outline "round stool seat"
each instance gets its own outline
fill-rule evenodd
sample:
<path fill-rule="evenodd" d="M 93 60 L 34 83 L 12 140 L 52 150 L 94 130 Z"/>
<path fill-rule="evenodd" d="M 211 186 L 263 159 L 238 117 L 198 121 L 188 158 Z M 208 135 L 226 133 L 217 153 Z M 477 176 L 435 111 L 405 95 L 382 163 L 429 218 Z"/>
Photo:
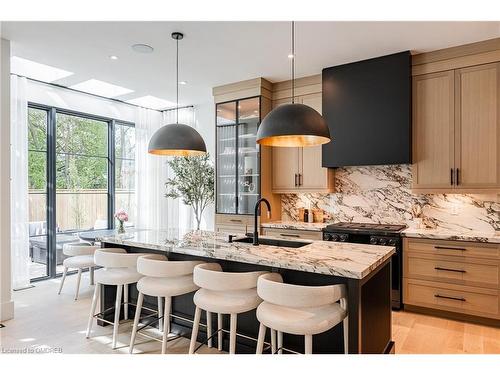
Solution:
<path fill-rule="evenodd" d="M 63 264 L 64 267 L 73 268 L 86 268 L 95 266 L 94 257 L 93 255 L 81 255 L 77 256 L 74 256 L 64 259 Z"/>
<path fill-rule="evenodd" d="M 224 314 L 236 314 L 246 312 L 254 309 L 263 301 L 257 294 L 256 288 L 252 289 L 227 291 L 220 292 L 207 289 L 201 289 L 196 292 L 194 298 L 194 302 L 196 306 L 206 311 Z"/>
<path fill-rule="evenodd" d="M 257 318 L 264 325 L 277 331 L 300 335 L 312 335 L 324 332 L 332 328 L 342 321 L 347 315 L 345 310 L 338 304 L 331 304 L 317 307 L 303 308 L 295 308 L 277 305 L 267 302 L 262 302 L 257 309 Z"/>
<path fill-rule="evenodd" d="M 100 284 L 111 285 L 123 285 L 135 283 L 141 279 L 142 275 L 138 273 L 136 269 L 132 268 L 104 268 L 96 271 L 94 276 L 96 282 Z"/>
<path fill-rule="evenodd" d="M 175 277 L 143 277 L 138 281 L 137 288 L 139 292 L 151 296 L 163 297 L 183 295 L 200 289 L 194 284 L 192 274 Z"/>

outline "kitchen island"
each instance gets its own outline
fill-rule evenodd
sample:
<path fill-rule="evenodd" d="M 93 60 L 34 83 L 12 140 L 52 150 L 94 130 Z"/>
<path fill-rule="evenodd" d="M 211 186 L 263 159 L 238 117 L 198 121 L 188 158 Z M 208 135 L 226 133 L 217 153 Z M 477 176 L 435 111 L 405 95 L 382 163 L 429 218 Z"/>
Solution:
<path fill-rule="evenodd" d="M 348 297 L 349 331 L 349 353 L 391 353 L 394 349 L 391 332 L 391 283 L 390 260 L 395 247 L 347 243 L 337 243 L 322 241 L 300 241 L 308 244 L 298 248 L 286 246 L 258 245 L 228 240 L 228 235 L 206 231 L 185 231 L 173 229 L 166 231 L 141 230 L 133 233 L 101 238 L 102 247 L 121 247 L 130 252 L 141 252 L 163 254 L 173 261 L 180 260 L 204 260 L 208 262 L 218 262 L 226 272 L 239 272 L 265 270 L 280 273 L 286 283 L 314 286 L 343 283 L 347 285 Z M 342 323 L 330 330 L 314 337 L 313 353 L 343 353 Z M 172 305 L 172 314 L 186 318 L 192 318 L 194 314 L 193 293 L 173 298 Z M 258 330 L 258 322 L 254 311 L 238 316 L 238 332 L 246 336 L 256 338 Z M 284 334 L 284 347 L 298 352 L 302 351 L 304 337 Z M 172 318 L 172 332 L 188 337 L 190 336 L 191 325 L 182 319 Z M 102 287 L 101 304 L 103 311 L 113 306 L 115 297 L 115 288 Z M 255 342 L 250 339 L 238 336 L 237 352 L 250 353 L 255 351 Z M 156 308 L 156 298 L 145 298 L 145 306 Z M 138 293 L 134 286 L 130 286 L 129 294 L 132 304 Z M 225 335 L 223 346 L 228 347 L 228 335 Z M 230 325 L 226 316 L 223 324 L 225 329 Z M 204 332 L 200 332 L 198 340 L 205 340 Z M 136 311 L 130 310 L 130 317 Z"/>

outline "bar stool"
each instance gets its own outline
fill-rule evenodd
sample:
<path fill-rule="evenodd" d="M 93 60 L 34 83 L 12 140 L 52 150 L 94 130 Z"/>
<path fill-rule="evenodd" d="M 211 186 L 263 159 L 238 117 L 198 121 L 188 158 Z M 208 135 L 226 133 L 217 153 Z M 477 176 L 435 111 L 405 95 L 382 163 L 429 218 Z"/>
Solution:
<path fill-rule="evenodd" d="M 75 243 L 71 244 L 63 244 L 63 254 L 70 256 L 63 260 L 63 275 L 58 293 L 60 296 L 67 274 L 69 268 L 74 268 L 78 269 L 77 281 L 75 297 L 74 299 L 77 300 L 79 295 L 80 282 L 83 269 L 88 268 L 90 276 L 90 285 L 94 285 L 94 269 L 95 265 L 94 260 L 94 254 L 98 247 L 94 246 L 90 246 L 86 243 Z"/>
<path fill-rule="evenodd" d="M 159 255 L 148 255 L 137 258 L 137 270 L 143 277 L 137 282 L 137 288 L 139 292 L 131 339 L 129 352 L 133 352 L 138 325 L 141 313 L 144 295 L 153 296 L 158 297 L 158 305 L 161 306 L 161 298 L 165 298 L 164 313 L 161 316 L 161 307 L 159 307 L 159 319 L 163 318 L 164 325 L 163 329 L 162 346 L 162 354 L 166 353 L 168 338 L 170 331 L 170 319 L 171 301 L 172 297 L 190 293 L 200 288 L 193 283 L 193 270 L 195 266 L 205 262 L 199 261 L 169 261 L 165 256 Z"/>
<path fill-rule="evenodd" d="M 142 276 L 137 270 L 137 258 L 147 254 L 141 253 L 127 253 L 124 249 L 118 248 L 107 248 L 97 250 L 94 255 L 95 265 L 105 267 L 95 271 L 95 281 L 96 283 L 88 323 L 86 337 L 89 339 L 94 318 L 101 320 L 113 325 L 113 331 L 112 348 L 116 349 L 116 338 L 118 331 L 120 316 L 120 312 L 122 297 L 122 290 L 124 297 L 124 319 L 128 320 L 128 286 L 139 281 Z M 114 322 L 107 321 L 97 316 L 106 312 L 95 314 L 96 307 L 100 292 L 100 285 L 111 285 L 117 287 L 115 307 Z"/>
<path fill-rule="evenodd" d="M 305 354 L 312 354 L 312 336 L 329 330 L 343 321 L 344 345 L 344 352 L 348 354 L 348 320 L 346 298 L 346 288 L 344 284 L 313 287 L 288 284 L 283 283 L 281 275 L 274 273 L 259 276 L 257 287 L 257 293 L 264 301 L 257 307 L 257 318 L 260 323 L 256 354 L 261 354 L 263 349 L 266 327 L 271 328 L 271 346 L 272 354 L 276 353 L 276 331 L 278 335 L 278 351 L 281 355 L 283 349 L 283 332 L 291 334 L 305 336 Z"/>
<path fill-rule="evenodd" d="M 195 266 L 193 275 L 194 283 L 201 288 L 195 293 L 194 300 L 196 307 L 192 333 L 190 343 L 189 354 L 194 354 L 199 327 L 201 314 L 201 310 L 205 310 L 207 317 L 207 328 L 208 346 L 212 348 L 212 322 L 211 313 L 218 313 L 218 349 L 222 351 L 222 314 L 230 314 L 230 354 L 235 354 L 236 344 L 237 314 L 247 312 L 256 308 L 261 302 L 256 289 L 258 277 L 266 273 L 261 271 L 255 272 L 236 273 L 224 272 L 219 264 L 215 263 L 207 263 Z"/>

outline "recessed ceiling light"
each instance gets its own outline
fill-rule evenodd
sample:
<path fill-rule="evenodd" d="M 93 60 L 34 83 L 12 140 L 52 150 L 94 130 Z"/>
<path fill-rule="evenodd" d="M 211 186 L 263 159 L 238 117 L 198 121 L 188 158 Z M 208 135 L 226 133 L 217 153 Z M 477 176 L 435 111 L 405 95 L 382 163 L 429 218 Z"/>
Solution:
<path fill-rule="evenodd" d="M 154 50 L 154 48 L 146 44 L 136 44 L 132 45 L 132 48 L 135 52 L 149 54 L 147 53 L 152 53 Z"/>
<path fill-rule="evenodd" d="M 91 79 L 71 86 L 71 88 L 93 94 L 97 95 L 111 98 L 119 96 L 133 92 L 133 90 L 119 86 L 95 79 Z"/>
<path fill-rule="evenodd" d="M 288 57 L 289 59 L 293 59 L 294 57 L 294 55 L 293 54 L 289 54 Z"/>
<path fill-rule="evenodd" d="M 112 55 L 108 57 L 112 60 L 118 60 L 118 56 L 114 55 Z"/>
<path fill-rule="evenodd" d="M 182 85 L 186 85 L 187 83 L 187 81 L 179 81 L 179 84 Z"/>
<path fill-rule="evenodd" d="M 176 104 L 173 102 L 168 101 L 160 98 L 149 95 L 141 97 L 135 99 L 129 100 L 126 102 L 140 106 L 158 110 L 170 108 L 174 108 Z"/>
<path fill-rule="evenodd" d="M 52 82 L 72 75 L 75 73 L 61 69 L 51 66 L 39 63 L 15 56 L 11 57 L 11 72 L 18 75 L 38 80 L 45 82 Z"/>

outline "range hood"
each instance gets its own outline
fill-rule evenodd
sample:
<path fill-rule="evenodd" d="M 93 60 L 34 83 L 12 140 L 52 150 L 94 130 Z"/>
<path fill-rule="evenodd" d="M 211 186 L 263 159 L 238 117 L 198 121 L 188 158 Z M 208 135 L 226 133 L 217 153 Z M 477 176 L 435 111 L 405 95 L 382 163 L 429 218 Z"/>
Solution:
<path fill-rule="evenodd" d="M 395 54 L 323 69 L 322 75 L 323 97 L 322 101 L 323 115 L 329 127 L 332 141 L 322 146 L 322 167 L 336 167 L 411 163 L 411 56 L 409 51 Z"/>

